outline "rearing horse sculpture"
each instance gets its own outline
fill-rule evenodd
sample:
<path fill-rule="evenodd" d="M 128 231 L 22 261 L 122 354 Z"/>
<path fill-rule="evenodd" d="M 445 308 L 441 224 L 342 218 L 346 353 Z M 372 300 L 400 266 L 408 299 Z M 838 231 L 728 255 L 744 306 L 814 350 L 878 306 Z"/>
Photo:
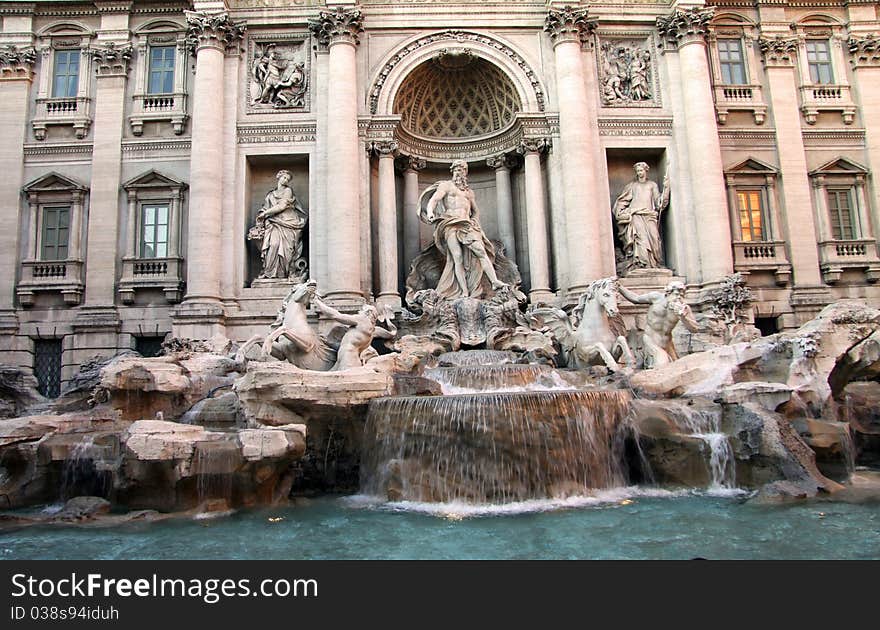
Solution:
<path fill-rule="evenodd" d="M 312 281 L 295 285 L 285 299 L 275 321 L 271 326 L 272 331 L 263 341 L 261 335 L 255 335 L 242 346 L 237 355 L 237 360 L 243 361 L 249 349 L 262 341 L 262 359 L 271 356 L 283 361 L 285 360 L 302 369 L 321 371 L 328 371 L 336 361 L 336 349 L 322 336 L 317 334 L 308 322 L 306 310 L 315 294 L 316 284 Z"/>
<path fill-rule="evenodd" d="M 561 357 L 567 367 L 580 368 L 603 364 L 615 372 L 626 366 L 635 366 L 634 358 L 625 338 L 626 330 L 617 306 L 617 278 L 610 277 L 594 281 L 582 295 L 570 318 L 562 309 L 545 307 L 537 309 L 530 314 L 533 327 L 546 327 L 553 333 L 562 348 Z"/>

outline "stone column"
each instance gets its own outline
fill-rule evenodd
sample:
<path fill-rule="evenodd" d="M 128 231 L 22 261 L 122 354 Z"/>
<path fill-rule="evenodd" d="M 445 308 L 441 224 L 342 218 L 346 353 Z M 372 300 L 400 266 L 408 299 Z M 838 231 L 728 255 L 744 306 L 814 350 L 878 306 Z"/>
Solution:
<path fill-rule="evenodd" d="M 124 122 L 125 92 L 132 49 L 130 44 L 111 41 L 91 48 L 89 52 L 97 75 L 93 132 L 92 173 L 91 179 L 85 277 L 85 307 L 114 307 L 115 291 L 121 168 L 121 144 Z"/>
<path fill-rule="evenodd" d="M 220 303 L 220 272 L 222 267 L 217 258 L 221 251 L 222 203 L 224 104 L 222 93 L 224 78 L 224 57 L 228 44 L 236 45 L 243 34 L 244 26 L 232 22 L 225 12 L 186 11 L 188 38 L 194 45 L 196 60 L 192 112 L 192 141 L 190 172 L 190 195 L 186 259 L 187 271 L 187 293 L 183 307 L 200 303 Z"/>
<path fill-rule="evenodd" d="M 587 10 L 567 7 L 559 10 L 550 9 L 543 29 L 550 34 L 554 49 L 557 99 L 560 119 L 560 148 L 564 191 L 563 196 L 566 221 L 566 240 L 568 251 L 568 295 L 578 295 L 594 280 L 602 276 L 603 270 L 601 235 L 602 214 L 606 213 L 605 204 L 598 204 L 597 186 L 594 165 L 591 160 L 590 135 L 589 128 L 598 124 L 590 114 L 582 56 L 582 42 L 595 26 L 596 20 L 587 17 Z"/>
<path fill-rule="evenodd" d="M 705 39 L 714 9 L 695 8 L 677 9 L 668 16 L 657 18 L 658 31 L 669 47 L 677 47 L 682 81 L 682 93 L 686 127 L 690 172 L 694 198 L 698 200 L 697 233 L 701 262 L 701 279 L 703 283 L 714 282 L 733 272 L 733 260 L 729 214 L 727 206 L 722 161 Z M 688 176 L 678 172 L 674 177 Z"/>
<path fill-rule="evenodd" d="M 549 303 L 555 296 L 550 289 L 550 271 L 547 222 L 544 183 L 541 164 L 541 154 L 549 149 L 549 140 L 541 138 L 525 138 L 516 150 L 524 156 L 526 211 L 529 261 L 530 285 L 529 299 L 532 304 Z"/>
<path fill-rule="evenodd" d="M 327 190 L 327 254 L 332 263 L 328 265 L 326 286 L 319 289 L 331 301 L 342 303 L 361 302 L 363 298 L 361 287 L 361 244 L 360 191 L 361 185 L 359 157 L 357 73 L 356 56 L 359 33 L 363 31 L 361 11 L 338 7 L 330 11 L 321 11 L 318 17 L 309 21 L 310 28 L 320 45 L 329 46 L 327 101 L 328 106 L 327 141 L 328 171 L 332 171 L 333 188 Z"/>
<path fill-rule="evenodd" d="M 411 263 L 420 252 L 420 248 L 419 189 L 419 177 L 418 172 L 426 167 L 426 160 L 410 156 L 404 156 L 401 161 L 401 168 L 403 172 L 404 183 L 403 202 L 403 271 L 404 279 L 408 274 Z"/>
<path fill-rule="evenodd" d="M 36 53 L 33 47 L 18 48 L 12 44 L 0 49 L 0 139 L 0 171 L 3 175 L 0 187 L 0 266 L 4 273 L 0 274 L 0 337 L 17 330 L 17 322 L 14 310 L 14 295 L 16 271 L 18 265 L 21 205 L 21 188 L 23 183 L 24 167 L 23 149 L 28 121 L 28 105 Z M 33 222 L 29 225 L 31 233 L 36 234 L 36 226 Z"/>
<path fill-rule="evenodd" d="M 822 286 L 817 246 L 818 238 L 802 134 L 801 115 L 798 106 L 798 86 L 795 67 L 797 38 L 777 36 L 773 38 L 765 37 L 759 41 L 764 61 L 774 127 L 776 132 L 783 199 L 783 229 L 793 270 L 795 288 Z"/>
<path fill-rule="evenodd" d="M 372 154 L 378 157 L 378 212 L 377 247 L 379 264 L 378 275 L 379 282 L 377 303 L 395 308 L 400 307 L 401 301 L 398 289 L 398 251 L 396 187 L 394 162 L 398 146 L 394 140 L 373 141 L 369 146 Z"/>
<path fill-rule="evenodd" d="M 866 148 L 868 162 L 872 175 L 870 179 L 873 190 L 865 191 L 868 202 L 867 206 L 870 211 L 870 221 L 875 235 L 880 234 L 880 122 L 880 59 L 880 36 L 870 34 L 859 36 L 854 35 L 849 39 L 848 48 L 857 86 L 856 92 L 865 128 Z"/>
<path fill-rule="evenodd" d="M 496 182 L 496 194 L 497 220 L 499 239 L 504 246 L 506 258 L 516 262 L 515 232 L 512 193 L 511 184 L 511 169 L 515 166 L 515 162 L 508 154 L 502 154 L 486 159 L 487 165 L 495 170 Z"/>

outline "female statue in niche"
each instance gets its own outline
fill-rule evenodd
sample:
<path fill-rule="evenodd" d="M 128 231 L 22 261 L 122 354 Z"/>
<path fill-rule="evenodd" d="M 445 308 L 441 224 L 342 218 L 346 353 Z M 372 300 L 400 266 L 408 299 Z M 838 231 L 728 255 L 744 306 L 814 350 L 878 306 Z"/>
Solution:
<path fill-rule="evenodd" d="M 662 193 L 656 183 L 647 179 L 649 167 L 645 162 L 639 162 L 634 165 L 636 179 L 626 185 L 614 204 L 612 211 L 617 224 L 618 232 L 623 249 L 623 271 L 629 271 L 633 269 L 662 268 L 662 249 L 659 225 L 661 213 L 668 207 L 670 193 L 668 177 L 664 177 Z"/>
<path fill-rule="evenodd" d="M 261 251 L 262 271 L 258 278 L 265 279 L 289 279 L 295 282 L 303 282 L 308 276 L 307 262 L 303 257 L 303 234 L 307 221 L 307 213 L 298 201 L 289 185 L 292 178 L 290 171 L 282 170 L 276 174 L 277 184 L 266 196 L 263 204 L 256 218 L 256 223 L 248 232 L 248 240 L 261 240 Z"/>

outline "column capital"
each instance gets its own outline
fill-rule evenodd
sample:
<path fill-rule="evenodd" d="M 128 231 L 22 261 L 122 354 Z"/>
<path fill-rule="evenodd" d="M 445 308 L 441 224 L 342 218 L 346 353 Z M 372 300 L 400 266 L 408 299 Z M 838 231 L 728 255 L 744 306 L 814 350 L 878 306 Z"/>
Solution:
<path fill-rule="evenodd" d="M 539 154 L 549 152 L 552 146 L 550 138 L 537 137 L 539 138 L 523 138 L 517 148 L 517 152 L 523 155 L 534 153 Z"/>
<path fill-rule="evenodd" d="M 847 43 L 848 50 L 851 58 L 850 61 L 854 68 L 867 67 L 880 67 L 880 36 L 873 33 L 869 33 L 861 36 L 851 35 Z"/>
<path fill-rule="evenodd" d="M 99 77 L 119 76 L 123 76 L 127 75 L 133 50 L 131 44 L 125 44 L 119 45 L 112 41 L 102 45 L 96 45 L 88 50 L 95 66 L 95 71 Z"/>
<path fill-rule="evenodd" d="M 796 53 L 798 46 L 798 38 L 793 36 L 783 36 L 778 34 L 773 37 L 769 37 L 761 36 L 758 41 L 759 47 L 763 57 L 764 64 L 769 67 L 793 67 Z"/>
<path fill-rule="evenodd" d="M 341 43 L 357 46 L 359 42 L 359 35 L 363 30 L 363 16 L 360 10 L 354 9 L 349 9 L 339 6 L 332 10 L 321 11 L 317 17 L 309 19 L 309 28 L 320 46 L 330 46 Z"/>
<path fill-rule="evenodd" d="M 374 155 L 380 158 L 387 157 L 395 158 L 396 157 L 399 146 L 397 142 L 393 140 L 374 140 L 366 143 L 366 150 L 372 155 Z"/>
<path fill-rule="evenodd" d="M 554 46 L 567 42 L 584 43 L 597 25 L 597 19 L 588 16 L 588 8 L 574 8 L 570 6 L 566 6 L 561 9 L 549 9 L 544 24 L 543 30 L 549 34 Z"/>
<path fill-rule="evenodd" d="M 664 41 L 674 47 L 680 47 L 686 44 L 704 42 L 709 32 L 708 25 L 714 15 L 715 7 L 690 7 L 685 9 L 676 9 L 669 15 L 657 17 L 656 23 L 659 34 Z"/>
<path fill-rule="evenodd" d="M 416 172 L 423 170 L 428 165 L 425 159 L 419 157 L 407 155 L 400 155 L 397 161 L 397 168 L 403 172 L 411 171 Z"/>
<path fill-rule="evenodd" d="M 19 48 L 13 45 L 8 45 L 0 48 L 0 80 L 31 80 L 33 67 L 36 60 L 36 51 L 33 47 Z"/>
<path fill-rule="evenodd" d="M 186 39 L 190 50 L 195 54 L 203 48 L 213 48 L 225 52 L 229 49 L 238 50 L 240 41 L 243 37 L 246 27 L 245 22 L 232 22 L 227 12 L 184 11 L 188 27 Z"/>
<path fill-rule="evenodd" d="M 496 170 L 507 169 L 512 169 L 517 165 L 517 161 L 514 156 L 507 153 L 501 153 L 487 158 L 486 161 L 487 166 Z"/>

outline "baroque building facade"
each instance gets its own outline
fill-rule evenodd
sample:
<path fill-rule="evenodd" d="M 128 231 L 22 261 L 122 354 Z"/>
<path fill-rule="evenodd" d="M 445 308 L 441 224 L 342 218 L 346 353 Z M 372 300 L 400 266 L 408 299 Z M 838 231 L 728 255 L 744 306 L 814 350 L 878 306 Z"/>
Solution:
<path fill-rule="evenodd" d="M 655 288 L 680 279 L 698 312 L 723 277 L 741 271 L 754 296 L 751 315 L 765 333 L 799 326 L 836 298 L 858 298 L 880 305 L 878 234 L 880 222 L 880 10 L 874 0 L 612 0 L 595 2 L 379 0 L 46 0 L 0 3 L 0 361 L 36 371 L 43 392 L 52 396 L 91 358 L 132 348 L 151 355 L 166 335 L 202 339 L 222 335 L 241 342 L 270 324 L 293 281 L 313 278 L 328 303 L 345 312 L 368 300 L 398 310 L 404 301 L 410 264 L 432 238 L 431 228 L 419 220 L 423 192 L 464 159 L 485 234 L 517 266 L 531 303 L 571 302 L 595 279 L 618 274 L 629 289 Z M 636 223 L 640 187 L 630 184 L 638 162 L 656 202 Z"/>

